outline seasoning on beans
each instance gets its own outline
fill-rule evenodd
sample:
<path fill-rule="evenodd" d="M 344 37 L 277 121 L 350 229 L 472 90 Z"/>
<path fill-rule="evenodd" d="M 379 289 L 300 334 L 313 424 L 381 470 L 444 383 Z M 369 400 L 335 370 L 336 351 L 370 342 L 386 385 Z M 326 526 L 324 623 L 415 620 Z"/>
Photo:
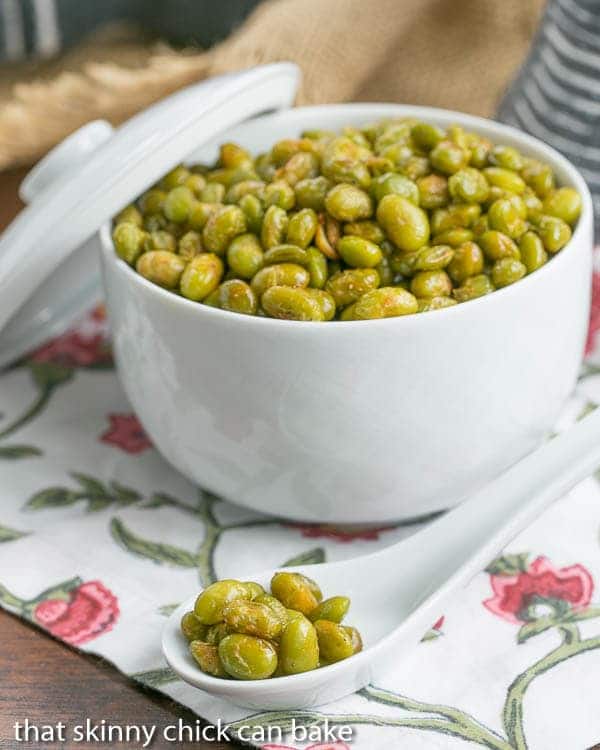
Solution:
<path fill-rule="evenodd" d="M 218 581 L 208 586 L 198 597 L 193 611 L 185 613 L 181 621 L 181 630 L 189 645 L 190 653 L 202 671 L 214 677 L 253 680 L 296 674 L 316 669 L 349 657 L 362 650 L 362 639 L 357 629 L 341 624 L 350 607 L 350 599 L 344 596 L 334 596 L 324 600 L 319 585 L 307 576 L 295 572 L 279 571 L 272 577 L 270 595 L 257 583 L 230 579 Z"/>
<path fill-rule="evenodd" d="M 577 190 L 558 184 L 550 166 L 456 125 L 445 130 L 433 124 L 410 119 L 390 119 L 358 127 L 347 126 L 340 132 L 316 130 L 276 142 L 266 153 L 254 156 L 238 144 L 223 143 L 215 165 L 178 165 L 114 219 L 113 241 L 117 255 L 150 282 L 194 302 L 234 313 L 306 322 L 353 321 L 423 313 L 466 302 L 516 282 L 539 269 L 569 242 L 583 205 Z M 247 648 L 245 640 L 236 639 L 229 650 Z M 204 649 L 203 662 L 215 661 Z M 268 648 L 263 655 L 264 664 L 270 663 Z"/>

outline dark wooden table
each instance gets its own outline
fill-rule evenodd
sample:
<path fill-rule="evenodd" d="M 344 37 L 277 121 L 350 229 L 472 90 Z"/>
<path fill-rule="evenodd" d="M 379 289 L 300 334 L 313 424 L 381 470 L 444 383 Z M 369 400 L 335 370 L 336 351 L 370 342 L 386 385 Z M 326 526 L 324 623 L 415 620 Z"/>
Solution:
<path fill-rule="evenodd" d="M 70 729 L 86 721 L 99 722 L 103 719 L 118 725 L 156 725 L 158 738 L 165 726 L 175 724 L 181 718 L 194 728 L 197 717 L 191 712 L 156 692 L 139 687 L 101 660 L 73 650 L 7 613 L 0 610 L 0 749 L 51 747 L 72 750 L 76 748 L 101 748 L 109 745 L 66 742 L 58 744 L 16 742 L 14 738 L 14 724 L 28 719 L 32 725 L 55 724 L 61 720 Z M 17 171 L 0 175 L 0 227 L 5 227 L 20 207 L 16 191 L 24 173 Z M 184 743 L 176 744 L 157 739 L 151 748 L 194 748 L 198 750 L 221 750 L 233 746 L 214 742 Z"/>

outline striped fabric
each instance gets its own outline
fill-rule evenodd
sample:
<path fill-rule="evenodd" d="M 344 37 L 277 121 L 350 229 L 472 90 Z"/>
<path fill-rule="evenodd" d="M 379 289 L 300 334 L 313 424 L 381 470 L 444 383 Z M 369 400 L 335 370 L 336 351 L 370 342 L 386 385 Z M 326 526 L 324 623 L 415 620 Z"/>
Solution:
<path fill-rule="evenodd" d="M 57 10 L 55 0 L 0 0 L 0 26 L 1 30 L 0 49 L 3 53 L 2 57 L 10 61 L 18 60 L 26 56 L 33 55 L 40 57 L 49 57 L 58 51 L 61 43 L 57 17 Z"/>
<path fill-rule="evenodd" d="M 115 22 L 128 22 L 136 24 L 150 32 L 177 44 L 207 47 L 223 39 L 240 24 L 261 0 L 167 0 L 57 0 L 0 0 L 0 61 L 14 61 L 26 58 L 47 58 L 73 45 L 105 24 Z"/>
<path fill-rule="evenodd" d="M 528 59 L 510 88 L 499 109 L 499 119 L 527 131 L 553 146 L 579 167 L 593 194 L 596 219 L 596 229 L 600 231 L 600 0 L 549 0 L 540 28 Z"/>

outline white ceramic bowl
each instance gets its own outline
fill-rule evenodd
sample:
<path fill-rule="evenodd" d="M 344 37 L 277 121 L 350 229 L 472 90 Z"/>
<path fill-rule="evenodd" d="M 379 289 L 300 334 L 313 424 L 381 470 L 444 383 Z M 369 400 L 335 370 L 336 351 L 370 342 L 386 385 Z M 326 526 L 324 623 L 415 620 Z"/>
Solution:
<path fill-rule="evenodd" d="M 266 513 L 303 521 L 379 523 L 423 515 L 452 506 L 534 448 L 551 429 L 564 402 L 574 386 L 583 351 L 589 313 L 592 241 L 592 206 L 588 189 L 576 169 L 552 148 L 516 130 L 491 121 L 437 109 L 383 104 L 350 104 L 303 108 L 262 116 L 222 134 L 217 142 L 234 140 L 258 153 L 282 137 L 293 137 L 309 127 L 337 128 L 390 116 L 413 116 L 445 126 L 458 122 L 496 142 L 514 145 L 526 154 L 550 163 L 561 184 L 574 186 L 583 197 L 583 212 L 570 243 L 543 268 L 513 285 L 485 297 L 444 310 L 394 319 L 314 324 L 236 315 L 188 301 L 145 281 L 115 255 L 108 224 L 100 232 L 107 299 L 117 365 L 124 388 L 150 437 L 166 459 L 197 484 L 233 501 Z M 211 160 L 216 155 L 216 142 L 194 157 Z"/>

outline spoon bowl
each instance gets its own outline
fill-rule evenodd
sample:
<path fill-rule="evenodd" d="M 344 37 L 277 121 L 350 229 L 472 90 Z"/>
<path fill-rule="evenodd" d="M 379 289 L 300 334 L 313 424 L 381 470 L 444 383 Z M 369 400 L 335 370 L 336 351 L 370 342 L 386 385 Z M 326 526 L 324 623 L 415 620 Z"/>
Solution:
<path fill-rule="evenodd" d="M 349 620 L 362 634 L 364 647 L 360 653 L 330 666 L 300 674 L 255 681 L 226 680 L 205 675 L 194 662 L 180 629 L 181 615 L 194 608 L 195 596 L 180 606 L 170 617 L 163 632 L 163 651 L 168 664 L 184 680 L 208 693 L 253 709 L 297 709 L 331 702 L 351 693 L 380 678 L 388 669 L 397 667 L 403 650 L 413 647 L 442 613 L 452 595 L 478 573 L 523 529 L 553 501 L 591 473 L 600 463 L 600 414 L 598 410 L 532 453 L 462 504 L 409 538 L 369 555 L 339 562 L 302 566 L 292 569 L 316 579 L 326 596 L 338 593 L 351 597 L 352 605 Z M 276 568 L 251 577 L 267 590 Z"/>
<path fill-rule="evenodd" d="M 163 652 L 170 667 L 185 681 L 209 693 L 226 699 L 237 705 L 258 709 L 294 709 L 329 703 L 370 683 L 375 673 L 374 648 L 393 632 L 398 623 L 398 616 L 394 609 L 384 610 L 381 618 L 372 618 L 373 608 L 381 609 L 381 602 L 362 578 L 344 583 L 344 592 L 352 601 L 350 621 L 362 634 L 364 650 L 350 659 L 312 671 L 290 676 L 248 682 L 215 678 L 202 672 L 190 654 L 187 642 L 181 633 L 179 624 L 184 613 L 193 609 L 196 595 L 183 604 L 170 616 L 163 632 Z M 318 576 L 319 583 L 326 592 L 338 590 L 341 580 L 345 581 L 348 571 L 344 562 L 326 564 L 302 566 L 293 568 L 294 572 L 299 572 L 312 577 Z M 251 577 L 259 583 L 268 591 L 271 579 L 277 568 Z"/>

